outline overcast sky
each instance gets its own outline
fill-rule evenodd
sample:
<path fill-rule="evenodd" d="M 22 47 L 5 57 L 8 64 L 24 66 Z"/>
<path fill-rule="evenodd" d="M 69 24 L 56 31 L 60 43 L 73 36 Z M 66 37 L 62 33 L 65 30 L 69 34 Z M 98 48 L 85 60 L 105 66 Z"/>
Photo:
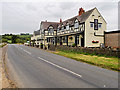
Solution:
<path fill-rule="evenodd" d="M 15 0 L 5 0 L 0 2 L 0 33 L 16 33 L 14 34 L 21 33 L 33 33 L 34 30 L 38 30 L 40 27 L 40 22 L 45 20 L 55 22 L 59 22 L 59 20 L 61 17 L 63 21 L 74 16 L 78 15 L 78 11 L 80 7 L 84 7 L 82 8 L 86 11 L 91 9 L 95 7 L 98 9 L 101 14 L 105 19 L 107 23 L 107 31 L 111 31 L 119 29 L 118 28 L 118 0 L 106 0 L 106 2 L 102 1 L 101 2 L 97 0 L 93 0 L 89 2 L 89 0 L 84 0 L 84 2 L 76 0 L 68 0 L 70 1 L 63 0 L 59 1 L 51 0 L 48 2 L 48 0 L 41 1 L 36 0 L 30 1 L 32 0 Z"/>

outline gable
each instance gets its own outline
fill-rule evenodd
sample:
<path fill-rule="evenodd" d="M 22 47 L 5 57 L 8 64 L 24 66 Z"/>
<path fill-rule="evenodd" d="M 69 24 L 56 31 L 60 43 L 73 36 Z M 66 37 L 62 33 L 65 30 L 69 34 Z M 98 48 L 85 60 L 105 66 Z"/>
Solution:
<path fill-rule="evenodd" d="M 107 24 L 105 20 L 102 16 L 100 12 L 99 12 L 97 8 L 95 8 L 91 14 L 89 16 L 86 21 L 91 18 L 92 19 L 98 19 L 102 22 L 106 23 Z"/>

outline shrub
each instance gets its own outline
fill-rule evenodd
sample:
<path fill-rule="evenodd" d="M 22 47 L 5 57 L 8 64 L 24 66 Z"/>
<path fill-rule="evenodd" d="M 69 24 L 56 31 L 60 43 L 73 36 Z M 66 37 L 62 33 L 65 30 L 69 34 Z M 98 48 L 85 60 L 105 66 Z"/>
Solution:
<path fill-rule="evenodd" d="M 72 45 L 72 47 L 75 47 L 76 46 L 74 42 Z"/>

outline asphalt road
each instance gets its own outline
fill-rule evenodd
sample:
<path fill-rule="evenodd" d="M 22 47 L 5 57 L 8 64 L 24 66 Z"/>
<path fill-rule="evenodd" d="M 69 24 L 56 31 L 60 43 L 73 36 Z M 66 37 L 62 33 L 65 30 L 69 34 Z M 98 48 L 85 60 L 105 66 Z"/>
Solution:
<path fill-rule="evenodd" d="M 15 45 L 11 44 L 13 45 L 8 45 L 7 53 L 8 57 L 7 64 L 11 73 L 11 77 L 12 75 L 18 84 L 18 87 L 27 88 L 118 88 L 118 73 L 113 71 L 108 70 L 98 67 L 87 64 L 73 60 L 68 58 L 50 53 L 43 50 L 37 49 L 39 48 L 34 48 L 21 45 Z"/>

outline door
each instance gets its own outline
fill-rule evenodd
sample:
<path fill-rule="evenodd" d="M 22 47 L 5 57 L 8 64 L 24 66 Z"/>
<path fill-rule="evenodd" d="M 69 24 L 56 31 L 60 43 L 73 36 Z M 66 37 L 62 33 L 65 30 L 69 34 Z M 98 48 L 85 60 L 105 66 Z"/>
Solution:
<path fill-rule="evenodd" d="M 81 40 L 81 46 L 84 47 L 84 37 L 82 37 Z"/>

